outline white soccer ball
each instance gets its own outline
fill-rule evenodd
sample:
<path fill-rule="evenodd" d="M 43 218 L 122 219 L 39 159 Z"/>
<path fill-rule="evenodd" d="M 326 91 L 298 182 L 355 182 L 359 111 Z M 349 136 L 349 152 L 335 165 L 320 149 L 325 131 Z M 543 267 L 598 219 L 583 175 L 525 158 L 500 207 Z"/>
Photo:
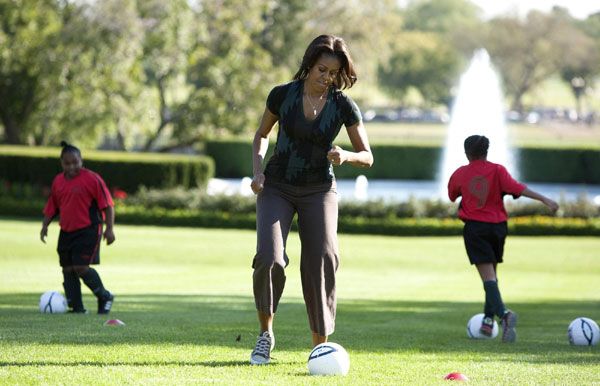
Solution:
<path fill-rule="evenodd" d="M 600 333 L 598 325 L 591 319 L 584 317 L 579 317 L 571 322 L 568 328 L 568 340 L 573 345 L 583 345 L 588 346 L 597 345 L 599 341 Z"/>
<path fill-rule="evenodd" d="M 42 313 L 65 313 L 67 308 L 67 304 L 66 300 L 61 293 L 54 291 L 48 291 L 41 295 L 39 302 L 39 308 Z"/>
<path fill-rule="evenodd" d="M 492 335 L 491 337 L 481 334 L 479 330 L 481 326 L 483 319 L 486 315 L 484 313 L 480 313 L 473 316 L 469 321 L 467 325 L 467 333 L 470 338 L 477 339 L 493 339 L 498 335 L 499 329 L 498 323 L 494 320 L 493 322 Z"/>
<path fill-rule="evenodd" d="M 340 375 L 345 376 L 349 370 L 350 364 L 349 357 L 345 349 L 340 344 L 329 342 L 318 344 L 311 352 L 308 361 L 308 367 L 311 375 Z"/>

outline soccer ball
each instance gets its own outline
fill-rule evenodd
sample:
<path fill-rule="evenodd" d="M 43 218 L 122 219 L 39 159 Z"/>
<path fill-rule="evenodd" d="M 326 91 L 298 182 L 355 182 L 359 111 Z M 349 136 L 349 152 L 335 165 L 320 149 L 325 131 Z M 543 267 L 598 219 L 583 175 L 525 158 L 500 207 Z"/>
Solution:
<path fill-rule="evenodd" d="M 39 302 L 39 308 L 42 313 L 65 313 L 67 308 L 67 304 L 65 299 L 61 293 L 54 291 L 48 291 L 41 295 Z"/>
<path fill-rule="evenodd" d="M 340 344 L 329 342 L 318 344 L 311 352 L 308 361 L 308 367 L 311 375 L 340 375 L 345 376 L 349 369 L 350 364 L 349 357 L 345 349 Z"/>
<path fill-rule="evenodd" d="M 492 335 L 491 337 L 482 334 L 479 330 L 481 326 L 484 317 L 484 313 L 480 313 L 473 316 L 469 321 L 467 325 L 467 333 L 470 338 L 477 339 L 489 339 L 494 338 L 498 335 L 499 329 L 498 325 L 495 319 L 493 322 Z"/>
<path fill-rule="evenodd" d="M 599 327 L 593 320 L 585 317 L 579 317 L 571 322 L 568 328 L 568 340 L 573 345 L 581 345 L 590 346 L 598 344 L 600 335 Z"/>

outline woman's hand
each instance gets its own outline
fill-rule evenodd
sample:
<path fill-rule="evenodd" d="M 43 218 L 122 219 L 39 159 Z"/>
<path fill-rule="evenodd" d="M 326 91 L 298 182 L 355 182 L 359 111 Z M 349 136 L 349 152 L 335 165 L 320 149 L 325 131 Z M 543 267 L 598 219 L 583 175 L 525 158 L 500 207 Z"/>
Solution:
<path fill-rule="evenodd" d="M 258 173 L 260 174 L 256 174 L 252 180 L 251 184 L 251 188 L 254 193 L 255 194 L 259 194 L 264 188 L 265 175 L 262 173 Z"/>
<path fill-rule="evenodd" d="M 340 147 L 336 145 L 327 153 L 327 159 L 334 165 L 339 166 L 345 162 L 347 157 L 346 156 L 346 151 L 344 150 Z"/>

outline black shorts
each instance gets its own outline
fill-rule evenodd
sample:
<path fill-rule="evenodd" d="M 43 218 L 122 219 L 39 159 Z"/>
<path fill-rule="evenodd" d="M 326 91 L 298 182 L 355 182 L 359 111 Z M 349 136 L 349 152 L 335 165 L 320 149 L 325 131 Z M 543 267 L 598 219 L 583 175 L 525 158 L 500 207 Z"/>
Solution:
<path fill-rule="evenodd" d="M 84 265 L 99 264 L 99 257 L 100 243 L 102 235 L 102 224 L 95 224 L 85 228 L 71 232 L 60 231 L 57 250 L 59 255 L 61 266 Z"/>
<path fill-rule="evenodd" d="M 507 222 L 495 223 L 491 223 L 476 221 L 467 221 L 463 230 L 463 237 L 467 253 L 471 264 L 490 263 L 501 263 L 503 260 L 503 255 L 504 245 L 507 234 Z"/>

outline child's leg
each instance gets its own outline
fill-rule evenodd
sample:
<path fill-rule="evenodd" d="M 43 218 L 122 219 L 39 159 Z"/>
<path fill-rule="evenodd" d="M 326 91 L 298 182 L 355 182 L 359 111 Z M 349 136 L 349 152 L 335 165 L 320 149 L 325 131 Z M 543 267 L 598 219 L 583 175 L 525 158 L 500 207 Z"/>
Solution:
<path fill-rule="evenodd" d="M 495 314 L 495 313 L 494 309 L 492 305 L 488 300 L 486 295 L 486 299 L 484 307 L 484 313 L 485 317 L 494 318 Z M 493 262 L 494 274 L 496 277 L 495 281 L 498 283 L 496 272 L 497 266 L 497 264 Z M 484 291 L 485 289 L 485 284 L 484 286 Z M 483 277 L 482 280 L 483 282 Z"/>
<path fill-rule="evenodd" d="M 109 293 L 104 287 L 101 279 L 99 275 L 96 270 L 88 266 L 74 266 L 76 271 L 86 285 L 94 294 L 98 299 L 104 299 L 108 297 Z"/>
<path fill-rule="evenodd" d="M 479 273 L 482 279 L 486 296 L 485 297 L 485 302 L 484 313 L 489 317 L 488 313 L 494 314 L 501 318 L 503 317 L 506 309 L 501 297 L 496 278 L 495 264 L 491 263 L 476 264 Z"/>
<path fill-rule="evenodd" d="M 73 269 L 94 294 L 98 299 L 98 313 L 109 313 L 114 298 L 112 294 L 104 288 L 102 281 L 96 270 L 89 266 L 93 264 L 99 264 L 99 259 L 100 243 L 102 235 L 102 227 L 100 223 L 78 231 L 73 248 Z"/>
<path fill-rule="evenodd" d="M 64 288 L 68 306 L 73 309 L 74 312 L 80 312 L 84 311 L 83 301 L 82 300 L 81 287 L 79 277 L 73 270 L 72 266 L 63 267 L 63 279 L 64 277 L 63 288 Z"/>
<path fill-rule="evenodd" d="M 78 272 L 83 281 L 98 299 L 98 314 L 106 314 L 110 312 L 114 298 L 111 292 L 105 289 L 99 275 L 96 270 L 88 266 L 77 266 Z"/>

